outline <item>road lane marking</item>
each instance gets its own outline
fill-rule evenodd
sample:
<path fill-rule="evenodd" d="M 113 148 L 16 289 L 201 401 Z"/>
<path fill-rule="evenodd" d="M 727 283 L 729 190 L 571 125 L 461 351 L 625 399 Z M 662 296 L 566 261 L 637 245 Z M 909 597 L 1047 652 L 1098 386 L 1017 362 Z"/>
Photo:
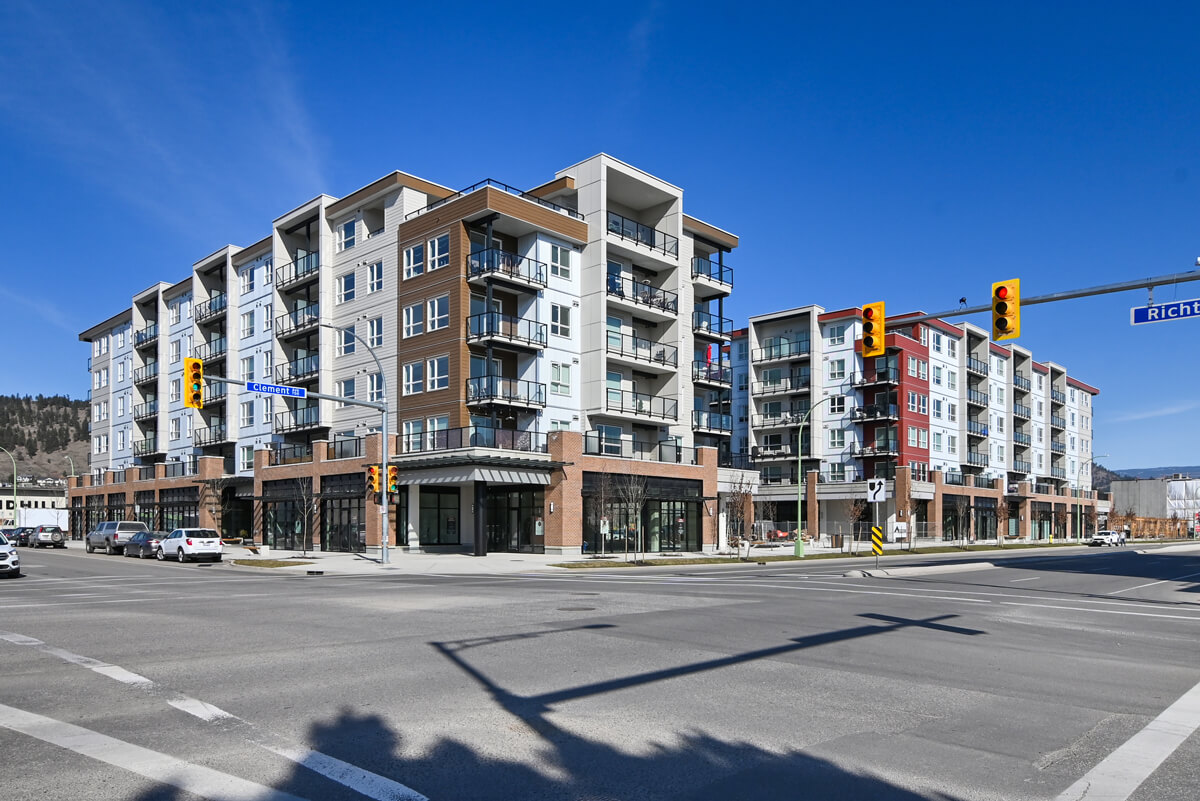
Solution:
<path fill-rule="evenodd" d="M 379 801 L 430 801 L 427 797 L 404 785 L 325 754 L 305 748 L 286 748 L 259 742 L 260 746 L 341 784 L 369 798 Z"/>
<path fill-rule="evenodd" d="M 1074 606 L 1063 606 L 1038 603 L 1028 603 L 1005 601 L 997 601 L 999 605 L 1030 607 L 1042 609 L 1051 609 L 1117 615 L 1149 617 L 1183 620 L 1194 622 L 1200 622 L 1200 616 L 1194 615 L 1175 615 L 1159 613 L 1139 612 L 1124 610 L 1104 609 Z"/>
<path fill-rule="evenodd" d="M 1123 590 L 1114 591 L 1106 594 L 1111 595 L 1117 595 L 1127 593 L 1132 591 L 1173 581 L 1178 581 L 1196 576 L 1200 576 L 1200 572 L 1198 572 L 1174 578 L 1156 581 L 1140 585 Z"/>
<path fill-rule="evenodd" d="M 213 801 L 302 801 L 299 797 L 256 783 L 172 757 L 71 724 L 0 704 L 0 726 L 8 729 L 122 769 L 146 778 Z"/>
<path fill-rule="evenodd" d="M 208 703 L 187 696 L 168 700 L 169 705 L 184 712 L 207 722 L 211 722 L 220 719 L 236 719 L 236 716 Z"/>
<path fill-rule="evenodd" d="M 1090 801 L 1124 801 L 1185 741 L 1200 727 L 1200 684 L 1196 684 L 1137 734 L 1110 754 L 1057 797 L 1055 801 L 1082 801 L 1085 797 Z"/>
<path fill-rule="evenodd" d="M 1042 577 L 1031 577 L 1015 579 L 1010 581 L 1010 583 L 1015 583 L 1029 581 L 1037 580 Z"/>

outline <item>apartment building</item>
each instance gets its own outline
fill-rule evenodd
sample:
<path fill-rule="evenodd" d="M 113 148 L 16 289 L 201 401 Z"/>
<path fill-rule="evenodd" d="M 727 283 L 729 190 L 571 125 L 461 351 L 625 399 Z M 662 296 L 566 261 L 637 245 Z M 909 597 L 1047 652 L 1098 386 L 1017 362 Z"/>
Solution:
<path fill-rule="evenodd" d="M 726 259 L 738 237 L 684 213 L 682 189 L 603 153 L 557 172 L 551 180 L 526 192 L 488 179 L 458 192 L 402 172 L 391 173 L 341 199 L 323 194 L 273 220 L 268 236 L 246 247 L 227 246 L 194 263 L 189 276 L 175 284 L 160 283 L 133 296 L 132 305 L 79 335 L 92 346 L 92 399 L 120 412 L 93 420 L 91 471 L 71 488 L 72 508 L 82 526 L 133 516 L 159 529 L 201 522 L 278 547 L 294 547 L 302 538 L 328 550 L 360 550 L 387 541 L 400 547 L 573 552 L 623 550 L 628 540 L 647 550 L 701 550 L 719 546 L 728 488 L 757 478 L 731 468 L 732 411 L 731 322 L 723 313 L 734 280 Z M 203 358 L 206 375 L 299 387 L 329 398 L 282 398 L 208 380 L 203 411 L 182 407 L 182 357 Z M 384 460 L 380 412 L 343 399 L 388 403 L 388 462 L 400 474 L 386 535 L 365 482 L 364 468 Z"/>
<path fill-rule="evenodd" d="M 986 331 L 970 323 L 952 324 L 937 319 L 906 326 L 905 315 L 889 315 L 885 356 L 864 360 L 861 354 L 861 309 L 828 310 L 815 305 L 751 317 L 748 329 L 733 342 L 734 353 L 748 353 L 748 415 L 736 417 L 734 458 L 749 458 L 760 473 L 759 516 L 774 520 L 779 528 L 795 528 L 797 519 L 811 533 L 849 530 L 862 513 L 866 478 L 888 480 L 888 531 L 924 536 L 994 538 L 998 530 L 1006 536 L 1037 539 L 1081 535 L 1095 526 L 1110 504 L 1091 490 L 1092 407 L 1099 390 L 1067 374 L 1066 368 L 1051 361 L 1038 362 L 1025 347 L 992 343 Z"/>

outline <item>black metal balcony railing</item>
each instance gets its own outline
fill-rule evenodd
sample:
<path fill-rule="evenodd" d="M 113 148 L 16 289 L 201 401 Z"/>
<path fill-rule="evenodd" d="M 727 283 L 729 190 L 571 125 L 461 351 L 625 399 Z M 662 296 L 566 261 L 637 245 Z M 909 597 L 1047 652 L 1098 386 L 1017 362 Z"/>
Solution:
<path fill-rule="evenodd" d="M 164 477 L 169 478 L 184 477 L 182 476 L 196 475 L 197 471 L 197 461 L 194 456 L 179 460 L 172 460 L 164 462 Z"/>
<path fill-rule="evenodd" d="M 203 399 L 205 404 L 210 404 L 226 401 L 228 393 L 228 385 L 224 382 L 206 381 L 203 392 Z"/>
<path fill-rule="evenodd" d="M 989 368 L 987 362 L 972 357 L 968 357 L 967 362 L 967 368 L 969 372 L 985 376 L 989 374 Z"/>
<path fill-rule="evenodd" d="M 532 284 L 543 287 L 547 285 L 548 269 L 546 263 L 496 248 L 491 248 L 470 254 L 468 261 L 469 276 L 473 278 L 487 275 L 510 279 L 518 282 Z"/>
<path fill-rule="evenodd" d="M 1030 419 L 1032 415 L 1032 409 L 1025 405 L 1018 403 L 1014 403 L 1013 408 L 1013 412 L 1014 416 L 1026 419 Z"/>
<path fill-rule="evenodd" d="M 210 342 L 198 344 L 194 349 L 194 353 L 195 357 L 207 362 L 211 360 L 223 357 L 227 352 L 227 338 L 221 337 Z"/>
<path fill-rule="evenodd" d="M 1051 402 L 1059 404 L 1064 404 L 1066 401 L 1066 396 L 1063 392 L 1055 390 L 1051 390 Z"/>
<path fill-rule="evenodd" d="M 362 457 L 365 452 L 364 439 L 360 437 L 335 439 L 327 444 L 327 460 L 345 459 Z"/>
<path fill-rule="evenodd" d="M 609 456 L 646 461 L 650 461 L 692 465 L 697 464 L 696 449 L 679 445 L 672 441 L 652 442 L 605 436 L 598 432 L 585 432 L 584 439 L 584 453 L 588 455 Z"/>
<path fill-rule="evenodd" d="M 752 362 L 758 362 L 773 361 L 811 355 L 811 345 L 809 339 L 802 339 L 794 342 L 784 342 L 754 349 L 751 354 Z"/>
<path fill-rule="evenodd" d="M 311 329 L 319 324 L 320 317 L 319 312 L 319 304 L 313 304 L 276 317 L 275 324 L 276 336 L 284 337 L 303 332 Z"/>
<path fill-rule="evenodd" d="M 405 220 L 411 219 L 428 211 L 446 204 L 484 188 L 494 188 L 522 198 L 578 220 L 585 219 L 579 212 L 559 205 L 524 191 L 491 179 L 486 179 L 453 194 L 435 201 L 422 208 L 407 214 Z"/>
<path fill-rule="evenodd" d="M 151 436 L 141 440 L 133 442 L 133 453 L 135 457 L 148 455 L 157 452 L 157 436 Z"/>
<path fill-rule="evenodd" d="M 693 331 L 704 334 L 722 337 L 727 337 L 731 335 L 733 328 L 732 319 L 720 317 L 703 311 L 693 311 L 692 322 Z"/>
<path fill-rule="evenodd" d="M 1030 446 L 1032 443 L 1031 435 L 1020 432 L 1013 432 L 1013 440 L 1016 445 L 1025 446 Z"/>
<path fill-rule="evenodd" d="M 547 346 L 547 327 L 545 323 L 515 317 L 497 312 L 487 312 L 467 317 L 467 340 L 472 341 L 490 338 L 494 338 L 513 343 L 541 347 Z"/>
<path fill-rule="evenodd" d="M 725 453 L 723 452 L 718 455 L 718 466 L 737 469 L 753 469 L 753 463 L 749 455 L 745 453 Z"/>
<path fill-rule="evenodd" d="M 607 228 L 608 232 L 625 240 L 631 240 L 674 257 L 678 257 L 678 238 L 665 232 L 635 221 L 613 212 L 609 211 L 607 215 Z"/>
<path fill-rule="evenodd" d="M 320 422 L 319 406 L 314 405 L 276 413 L 274 421 L 274 431 L 279 432 L 319 426 Z"/>
<path fill-rule="evenodd" d="M 201 447 L 221 443 L 227 439 L 227 429 L 224 422 L 220 422 L 205 428 L 200 428 L 195 430 L 193 435 L 194 443 L 197 447 Z"/>
<path fill-rule="evenodd" d="M 798 426 L 809 412 L 810 407 L 806 406 L 784 408 L 777 413 L 763 414 L 755 414 L 751 416 L 752 426 L 758 428 L 769 428 Z"/>
<path fill-rule="evenodd" d="M 897 368 L 877 368 L 873 377 L 863 377 L 854 381 L 855 386 L 860 386 L 885 383 L 899 383 L 900 379 L 900 370 Z"/>
<path fill-rule="evenodd" d="M 989 405 L 989 398 L 988 394 L 977 390 L 969 389 L 967 391 L 967 400 L 969 404 L 985 407 Z"/>
<path fill-rule="evenodd" d="M 606 347 L 607 353 L 672 367 L 678 366 L 678 350 L 676 346 L 664 343 L 659 343 L 646 339 L 627 334 L 619 334 L 614 331 L 607 332 Z"/>
<path fill-rule="evenodd" d="M 733 280 L 731 268 L 700 257 L 693 257 L 692 264 L 692 278 L 701 277 L 727 285 L 732 286 Z"/>
<path fill-rule="evenodd" d="M 895 439 L 876 439 L 875 441 L 868 443 L 856 448 L 851 448 L 851 455 L 860 458 L 870 458 L 874 457 L 895 455 L 899 453 L 899 442 Z"/>
<path fill-rule="evenodd" d="M 968 433 L 976 436 L 983 437 L 988 436 L 988 425 L 982 422 L 974 420 L 967 420 L 967 429 Z"/>
<path fill-rule="evenodd" d="M 158 338 L 159 332 L 157 324 L 155 323 L 135 332 L 134 337 L 134 346 L 138 348 L 153 342 Z"/>
<path fill-rule="evenodd" d="M 311 443 L 302 443 L 290 444 L 280 443 L 272 446 L 269 463 L 273 466 L 312 462 L 313 458 L 313 449 Z"/>
<path fill-rule="evenodd" d="M 467 403 L 494 402 L 532 406 L 546 406 L 546 384 L 493 375 L 469 378 L 466 383 Z"/>
<path fill-rule="evenodd" d="M 217 292 L 212 295 L 209 300 L 203 302 L 196 305 L 194 312 L 195 321 L 199 323 L 218 316 L 227 309 L 228 301 L 226 293 L 222 292 Z"/>
<path fill-rule="evenodd" d="M 1014 374 L 1014 385 L 1016 389 L 1024 391 L 1030 391 L 1032 385 L 1030 379 L 1019 374 Z"/>
<path fill-rule="evenodd" d="M 733 428 L 733 420 L 732 415 L 698 410 L 692 410 L 692 428 L 713 431 L 731 432 Z"/>
<path fill-rule="evenodd" d="M 276 380 L 280 383 L 286 383 L 292 381 L 299 381 L 317 375 L 319 370 L 319 355 L 314 354 L 303 358 L 277 365 L 275 370 Z"/>
<path fill-rule="evenodd" d="M 1013 459 L 1012 468 L 1013 471 L 1027 474 L 1032 472 L 1032 466 L 1029 461 Z"/>
<path fill-rule="evenodd" d="M 758 461 L 788 458 L 795 459 L 797 455 L 796 446 L 794 441 L 752 446 L 752 458 Z M 803 456 L 812 457 L 808 442 L 806 440 Z"/>
<path fill-rule="evenodd" d="M 898 404 L 869 404 L 859 407 L 857 411 L 857 417 L 861 420 L 873 420 L 895 418 L 899 418 L 900 410 Z"/>
<path fill-rule="evenodd" d="M 989 454 L 975 451 L 968 451 L 968 464 L 972 466 L 978 466 L 987 467 L 989 464 Z"/>
<path fill-rule="evenodd" d="M 948 485 L 965 486 L 965 480 L 964 475 L 960 472 L 945 472 L 943 475 L 943 482 Z"/>
<path fill-rule="evenodd" d="M 157 378 L 158 374 L 158 362 L 148 364 L 133 371 L 132 375 L 132 379 L 135 384 L 143 383 Z"/>
<path fill-rule="evenodd" d="M 785 470 L 773 470 L 768 468 L 760 471 L 760 478 L 759 482 L 761 486 L 797 485 L 797 477 L 797 472 L 794 468 Z"/>
<path fill-rule="evenodd" d="M 1050 449 L 1053 453 L 1062 454 L 1066 453 L 1066 448 L 1065 444 L 1057 441 L 1050 441 Z"/>
<path fill-rule="evenodd" d="M 140 420 L 152 417 L 158 413 L 158 402 L 156 400 L 136 405 L 132 409 L 132 415 L 135 420 Z"/>
<path fill-rule="evenodd" d="M 486 448 L 516 451 L 526 453 L 544 453 L 548 450 L 546 433 L 504 429 L 481 426 L 470 426 L 404 435 L 400 436 L 400 450 L 405 454 L 474 448 Z"/>
<path fill-rule="evenodd" d="M 607 275 L 606 284 L 606 291 L 608 296 L 618 298 L 669 314 L 677 314 L 679 305 L 677 293 L 655 287 L 647 282 L 638 282 L 631 278 L 614 275 Z"/>
<path fill-rule="evenodd" d="M 308 280 L 315 279 L 320 268 L 320 253 L 309 253 L 298 257 L 290 264 L 282 265 L 275 270 L 276 287 L 281 290 Z"/>
<path fill-rule="evenodd" d="M 1050 423 L 1051 427 L 1063 429 L 1067 428 L 1066 427 L 1066 422 L 1065 418 L 1055 415 L 1051 415 L 1050 419 Z"/>
<path fill-rule="evenodd" d="M 693 361 L 692 382 L 703 382 L 732 385 L 732 368 L 729 363 Z"/>
<path fill-rule="evenodd" d="M 663 419 L 678 420 L 678 405 L 677 400 L 673 398 L 653 396 L 649 394 L 616 389 L 606 389 L 606 407 L 608 411 L 618 412 Z"/>
<path fill-rule="evenodd" d="M 777 380 L 752 383 L 752 395 L 772 395 L 807 390 L 811 388 L 811 375 L 793 375 L 781 377 Z"/>
<path fill-rule="evenodd" d="M 839 472 L 826 471 L 818 473 L 818 483 L 830 483 L 834 484 L 843 483 L 852 483 L 863 480 L 854 470 L 843 470 Z"/>

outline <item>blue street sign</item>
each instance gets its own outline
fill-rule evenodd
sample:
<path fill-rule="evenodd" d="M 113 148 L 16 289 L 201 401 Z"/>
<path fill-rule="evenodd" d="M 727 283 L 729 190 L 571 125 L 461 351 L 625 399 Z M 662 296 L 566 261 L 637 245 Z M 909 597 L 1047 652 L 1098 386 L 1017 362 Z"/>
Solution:
<path fill-rule="evenodd" d="M 287 397 L 300 398 L 306 398 L 307 394 L 307 390 L 303 388 L 253 382 L 247 382 L 246 387 L 249 391 Z"/>
<path fill-rule="evenodd" d="M 1200 317 L 1200 299 L 1190 299 L 1161 304 L 1156 304 L 1143 307 L 1131 307 L 1131 325 L 1174 320 L 1190 317 Z"/>

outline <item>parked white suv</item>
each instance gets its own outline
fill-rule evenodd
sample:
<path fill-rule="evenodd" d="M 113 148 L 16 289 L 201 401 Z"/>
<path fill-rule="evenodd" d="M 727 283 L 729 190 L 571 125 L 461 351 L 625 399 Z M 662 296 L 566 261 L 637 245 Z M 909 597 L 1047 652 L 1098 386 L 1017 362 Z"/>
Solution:
<path fill-rule="evenodd" d="M 12 577 L 19 577 L 21 574 L 19 556 L 13 544 L 7 539 L 3 533 L 0 533 L 0 575 L 4 575 Z"/>
<path fill-rule="evenodd" d="M 149 530 L 146 524 L 138 521 L 106 521 L 101 523 L 92 531 L 88 532 L 85 538 L 85 549 L 86 553 L 92 553 L 98 548 L 103 548 L 107 554 L 122 553 L 125 545 L 131 536 L 136 533 Z"/>
<path fill-rule="evenodd" d="M 159 542 L 156 552 L 156 558 L 161 561 L 171 557 L 181 562 L 206 558 L 218 562 L 222 561 L 223 544 L 217 532 L 212 529 L 189 528 L 174 530 Z"/>
<path fill-rule="evenodd" d="M 1094 533 L 1087 543 L 1090 546 L 1106 546 L 1104 545 L 1119 546 L 1124 545 L 1125 541 L 1125 536 L 1123 532 L 1111 530 L 1102 530 Z"/>

